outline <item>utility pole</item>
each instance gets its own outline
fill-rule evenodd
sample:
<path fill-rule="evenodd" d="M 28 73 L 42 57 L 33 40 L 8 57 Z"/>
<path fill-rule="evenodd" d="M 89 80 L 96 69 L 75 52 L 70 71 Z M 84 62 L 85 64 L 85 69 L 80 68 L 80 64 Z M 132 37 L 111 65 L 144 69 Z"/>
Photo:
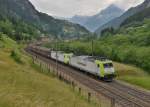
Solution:
<path fill-rule="evenodd" d="M 56 36 L 56 72 L 58 72 L 58 38 Z"/>
<path fill-rule="evenodd" d="M 94 55 L 94 43 L 92 38 L 92 58 Z"/>

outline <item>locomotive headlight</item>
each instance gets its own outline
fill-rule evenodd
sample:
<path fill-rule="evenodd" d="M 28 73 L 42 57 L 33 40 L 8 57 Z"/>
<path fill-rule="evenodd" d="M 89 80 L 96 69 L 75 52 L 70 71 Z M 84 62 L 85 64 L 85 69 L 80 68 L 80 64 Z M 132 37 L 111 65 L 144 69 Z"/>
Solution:
<path fill-rule="evenodd" d="M 114 68 L 110 68 L 112 69 L 112 73 L 116 73 L 115 72 Z"/>
<path fill-rule="evenodd" d="M 114 74 L 114 72 L 115 72 L 113 67 L 111 68 L 105 68 L 105 74 Z"/>

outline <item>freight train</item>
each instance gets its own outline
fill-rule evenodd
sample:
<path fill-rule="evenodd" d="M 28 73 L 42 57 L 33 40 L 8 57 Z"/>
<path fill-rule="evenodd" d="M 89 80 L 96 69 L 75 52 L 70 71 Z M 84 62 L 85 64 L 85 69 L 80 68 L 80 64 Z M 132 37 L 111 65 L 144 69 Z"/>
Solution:
<path fill-rule="evenodd" d="M 52 51 L 46 48 L 41 47 L 37 46 L 30 46 L 28 49 L 33 52 L 41 55 L 45 57 L 50 58 L 54 60 L 56 60 L 67 65 L 83 71 L 93 75 L 105 81 L 112 81 L 115 77 L 115 72 L 112 61 L 108 59 L 103 57 L 91 56 L 84 55 L 80 56 L 75 55 L 72 53 L 67 53 L 60 51 Z"/>

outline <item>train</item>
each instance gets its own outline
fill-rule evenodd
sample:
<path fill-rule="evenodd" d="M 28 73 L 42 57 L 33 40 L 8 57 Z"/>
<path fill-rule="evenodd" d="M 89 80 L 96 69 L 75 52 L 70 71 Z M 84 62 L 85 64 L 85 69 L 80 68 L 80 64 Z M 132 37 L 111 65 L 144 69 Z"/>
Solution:
<path fill-rule="evenodd" d="M 29 50 L 33 52 L 41 55 L 42 56 L 53 59 L 53 60 L 57 60 L 59 62 L 72 67 L 80 70 L 93 75 L 94 76 L 95 76 L 102 80 L 107 81 L 111 81 L 116 77 L 115 72 L 115 70 L 113 66 L 113 62 L 110 60 L 104 57 L 94 56 L 83 55 L 77 56 L 79 55 L 75 55 L 72 53 L 67 53 L 60 51 L 54 51 L 47 48 L 42 47 L 38 46 L 31 46 L 27 48 L 29 49 Z"/>

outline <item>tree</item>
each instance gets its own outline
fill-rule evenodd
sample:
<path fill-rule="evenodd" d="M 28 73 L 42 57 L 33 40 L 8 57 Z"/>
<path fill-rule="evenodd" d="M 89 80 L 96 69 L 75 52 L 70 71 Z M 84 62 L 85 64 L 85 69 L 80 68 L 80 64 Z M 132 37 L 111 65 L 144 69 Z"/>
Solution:
<path fill-rule="evenodd" d="M 107 28 L 101 31 L 101 36 L 107 36 L 116 34 L 118 31 L 111 27 L 109 28 Z"/>
<path fill-rule="evenodd" d="M 0 31 L 0 40 L 2 40 L 2 33 Z"/>

